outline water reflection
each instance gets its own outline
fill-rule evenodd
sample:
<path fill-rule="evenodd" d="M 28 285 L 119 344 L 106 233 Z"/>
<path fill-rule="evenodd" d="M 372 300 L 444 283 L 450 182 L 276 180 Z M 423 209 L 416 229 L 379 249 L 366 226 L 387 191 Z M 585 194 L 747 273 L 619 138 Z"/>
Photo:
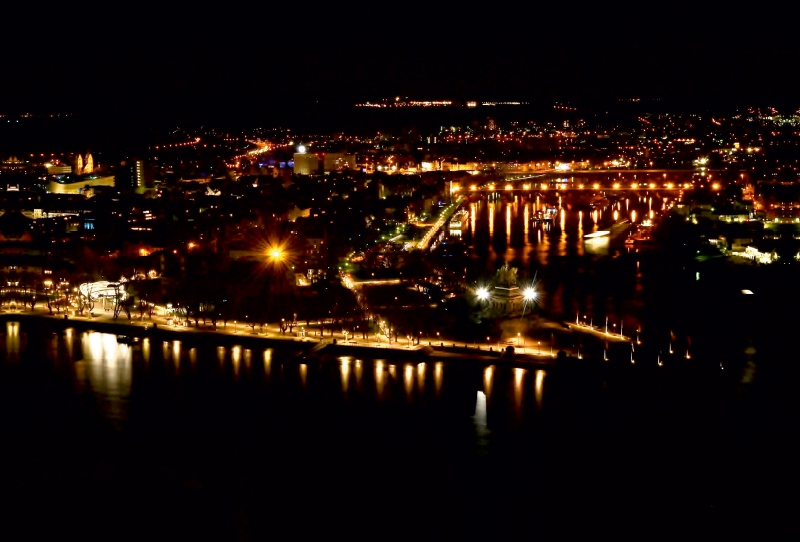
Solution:
<path fill-rule="evenodd" d="M 433 412 L 440 408 L 463 418 L 473 417 L 476 434 L 481 438 L 489 436 L 489 424 L 504 417 L 515 420 L 523 419 L 534 407 L 541 410 L 545 372 L 528 369 L 499 369 L 493 365 L 486 367 L 447 361 L 402 361 L 390 364 L 383 360 L 338 358 L 324 370 L 313 370 L 317 366 L 294 361 L 289 355 L 276 357 L 271 349 L 253 351 L 239 346 L 193 346 L 187 341 L 159 341 L 161 346 L 152 348 L 152 340 L 143 339 L 139 347 L 117 343 L 115 335 L 84 331 L 79 337 L 78 361 L 66 363 L 66 345 L 73 338 L 66 334 L 47 334 L 43 342 L 49 346 L 48 355 L 58 356 L 71 368 L 63 373 L 77 394 L 88 396 L 100 415 L 115 428 L 126 428 L 132 400 L 145 405 L 141 411 L 159 412 L 167 419 L 171 416 L 192 416 L 219 397 L 226 397 L 224 409 L 251 408 L 256 401 L 227 400 L 247 393 L 255 397 L 271 396 L 269 403 L 291 398 L 292 393 L 316 394 L 312 404 L 321 404 L 324 409 L 331 389 L 341 387 L 343 400 L 354 405 L 377 403 L 410 411 L 417 409 Z M 25 335 L 19 324 L 6 327 L 6 364 L 12 352 L 38 356 L 15 340 Z M 251 368 L 254 356 L 262 356 L 264 376 L 260 374 L 261 363 Z M 229 377 L 231 373 L 238 382 L 233 396 Z M 130 395 L 133 389 L 141 390 L 138 394 Z"/>
<path fill-rule="evenodd" d="M 94 332 L 84 332 L 82 336 L 82 361 L 75 362 L 77 382 L 81 389 L 90 388 L 101 410 L 114 427 L 121 429 L 128 417 L 127 412 L 132 380 L 132 352 L 130 346 L 118 344 L 114 335 Z"/>
<path fill-rule="evenodd" d="M 355 368 L 354 372 L 356 387 L 356 391 L 361 391 L 361 386 L 363 373 L 362 360 L 355 360 Z"/>
<path fill-rule="evenodd" d="M 252 353 L 251 349 L 244 349 L 243 355 L 244 369 L 247 372 L 249 372 L 251 368 L 252 358 Z"/>
<path fill-rule="evenodd" d="M 181 354 L 181 341 L 177 340 L 174 340 L 172 346 L 172 357 L 174 366 L 177 372 L 180 368 Z"/>
<path fill-rule="evenodd" d="M 382 360 L 377 360 L 375 363 L 375 374 L 376 392 L 379 399 L 384 399 L 384 393 L 385 373 L 384 364 Z"/>
<path fill-rule="evenodd" d="M 406 395 L 406 399 L 410 402 L 413 398 L 413 374 L 414 370 L 413 365 L 409 364 L 404 364 L 404 387 Z"/>
<path fill-rule="evenodd" d="M 342 387 L 342 391 L 346 394 L 348 390 L 349 385 L 350 371 L 350 357 L 344 356 L 339 358 L 340 364 L 341 381 Z"/>
<path fill-rule="evenodd" d="M 519 368 L 514 368 L 514 403 L 515 413 L 518 418 L 522 416 L 523 402 L 523 396 L 524 392 L 523 387 L 526 372 L 525 369 Z"/>
<path fill-rule="evenodd" d="M 8 359 L 17 361 L 20 349 L 20 336 L 19 329 L 20 325 L 19 322 L 6 322 L 6 350 Z"/>
<path fill-rule="evenodd" d="M 240 373 L 241 357 L 241 346 L 236 345 L 231 348 L 231 359 L 233 371 L 234 378 L 238 379 Z"/>
<path fill-rule="evenodd" d="M 307 378 L 308 368 L 307 364 L 299 364 L 299 374 L 301 382 L 302 388 L 306 390 Z"/>
<path fill-rule="evenodd" d="M 272 349 L 265 350 L 263 355 L 264 361 L 264 372 L 266 380 L 270 379 L 272 371 Z"/>
<path fill-rule="evenodd" d="M 537 370 L 535 374 L 535 385 L 534 389 L 535 399 L 536 405 L 538 409 L 542 408 L 543 391 L 545 374 L 546 374 L 544 370 Z"/>
<path fill-rule="evenodd" d="M 491 392 L 493 383 L 494 369 L 493 365 L 485 368 L 483 375 L 483 390 L 487 398 L 491 396 Z"/>

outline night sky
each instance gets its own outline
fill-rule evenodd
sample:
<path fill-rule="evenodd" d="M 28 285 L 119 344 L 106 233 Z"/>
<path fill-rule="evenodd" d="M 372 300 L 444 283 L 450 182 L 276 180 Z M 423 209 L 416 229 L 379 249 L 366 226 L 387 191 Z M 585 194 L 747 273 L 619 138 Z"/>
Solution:
<path fill-rule="evenodd" d="M 214 13 L 146 11 L 105 19 L 90 11 L 82 15 L 75 11 L 7 29 L 0 44 L 6 51 L 4 83 L 0 88 L 0 113 L 68 111 L 145 114 L 149 118 L 199 119 L 232 116 L 265 116 L 286 112 L 287 108 L 319 100 L 348 103 L 403 95 L 415 99 L 467 99 L 541 102 L 602 103 L 630 97 L 660 98 L 693 108 L 724 105 L 771 105 L 787 113 L 800 107 L 795 101 L 796 77 L 800 49 L 790 32 L 779 27 L 780 12 L 699 11 L 695 8 L 645 6 L 624 9 L 606 5 L 591 11 L 575 3 L 550 9 L 539 6 L 518 7 L 508 4 L 431 9 L 409 4 L 381 6 L 319 8 L 312 5 L 253 9 L 216 7 Z"/>

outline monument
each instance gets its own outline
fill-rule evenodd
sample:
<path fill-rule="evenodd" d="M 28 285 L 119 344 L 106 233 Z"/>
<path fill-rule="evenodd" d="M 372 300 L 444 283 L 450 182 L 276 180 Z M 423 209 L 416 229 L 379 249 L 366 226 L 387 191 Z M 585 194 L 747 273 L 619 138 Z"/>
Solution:
<path fill-rule="evenodd" d="M 511 317 L 521 315 L 524 307 L 524 297 L 517 284 L 517 268 L 510 268 L 506 262 L 497 270 L 491 300 L 488 308 L 490 313 L 496 317 Z"/>

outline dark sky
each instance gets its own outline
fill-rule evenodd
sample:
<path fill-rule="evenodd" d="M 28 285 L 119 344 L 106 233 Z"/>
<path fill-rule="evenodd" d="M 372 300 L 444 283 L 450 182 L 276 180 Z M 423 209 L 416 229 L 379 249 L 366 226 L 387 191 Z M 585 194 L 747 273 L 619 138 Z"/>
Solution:
<path fill-rule="evenodd" d="M 435 9 L 407 4 L 375 4 L 361 8 L 340 6 L 323 9 L 307 4 L 248 11 L 240 6 L 216 6 L 214 13 L 187 9 L 177 13 L 154 12 L 105 18 L 84 18 L 76 11 L 45 18 L 45 22 L 11 28 L 0 37 L 6 56 L 0 99 L 0 112 L 94 111 L 112 114 L 132 111 L 148 117 L 193 118 L 283 114 L 294 105 L 317 100 L 351 102 L 399 95 L 419 99 L 454 99 L 599 102 L 625 97 L 660 97 L 691 106 L 750 103 L 795 109 L 800 46 L 789 30 L 781 29 L 781 14 L 757 9 L 740 13 L 732 6 L 722 14 L 690 8 L 646 6 L 624 9 L 606 5 L 590 10 L 577 3 L 561 4 L 559 8 L 524 7 L 500 3 Z"/>

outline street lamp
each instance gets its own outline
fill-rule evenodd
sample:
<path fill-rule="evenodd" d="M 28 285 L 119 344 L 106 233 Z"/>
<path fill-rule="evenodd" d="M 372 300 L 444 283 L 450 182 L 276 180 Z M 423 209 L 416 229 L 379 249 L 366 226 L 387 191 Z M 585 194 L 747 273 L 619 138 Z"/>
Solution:
<path fill-rule="evenodd" d="M 523 292 L 524 303 L 521 318 L 524 316 L 525 309 L 529 301 L 534 303 L 538 294 L 534 288 L 529 286 Z"/>

